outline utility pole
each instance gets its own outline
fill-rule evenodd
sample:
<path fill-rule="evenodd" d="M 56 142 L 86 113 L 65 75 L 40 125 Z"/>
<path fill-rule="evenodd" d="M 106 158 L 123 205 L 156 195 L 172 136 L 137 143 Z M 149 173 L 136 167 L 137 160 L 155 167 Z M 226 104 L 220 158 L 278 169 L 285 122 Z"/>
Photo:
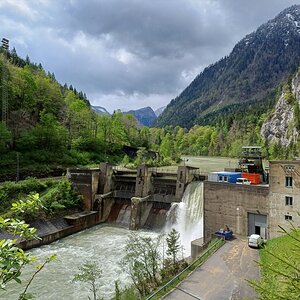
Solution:
<path fill-rule="evenodd" d="M 3 38 L 1 47 L 3 51 L 4 55 L 4 59 L 2 65 L 2 122 L 5 126 L 7 124 L 8 112 L 8 100 L 7 81 L 7 73 L 5 64 L 7 56 L 7 53 L 9 49 L 9 40 L 5 38 Z"/>
<path fill-rule="evenodd" d="M 17 161 L 16 172 L 16 182 L 20 181 L 19 180 L 20 167 L 19 166 L 19 154 L 17 151 L 16 157 Z"/>

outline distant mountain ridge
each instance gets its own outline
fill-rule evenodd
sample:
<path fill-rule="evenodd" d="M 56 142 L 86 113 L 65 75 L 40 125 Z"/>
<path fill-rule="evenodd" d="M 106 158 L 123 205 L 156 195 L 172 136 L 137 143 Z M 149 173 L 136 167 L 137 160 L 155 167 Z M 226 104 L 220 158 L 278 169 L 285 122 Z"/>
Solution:
<path fill-rule="evenodd" d="M 162 106 L 164 107 L 161 107 L 155 110 L 154 112 L 157 117 L 163 112 L 166 107 L 167 106 Z"/>
<path fill-rule="evenodd" d="M 110 115 L 110 114 L 104 107 L 100 106 L 91 106 L 92 110 L 98 114 L 101 115 Z"/>
<path fill-rule="evenodd" d="M 155 113 L 151 107 L 146 107 L 136 110 L 131 110 L 123 113 L 126 114 L 130 114 L 134 115 L 139 122 L 142 125 L 150 127 L 153 123 L 153 122 L 157 117 Z"/>
<path fill-rule="evenodd" d="M 254 32 L 248 35 L 236 44 L 229 56 L 223 58 L 214 64 L 204 69 L 182 93 L 170 102 L 170 103 L 154 123 L 154 126 L 178 125 L 189 128 L 196 124 L 212 124 L 218 117 L 218 116 L 226 111 L 238 109 L 242 105 L 251 107 L 252 103 L 264 105 L 265 101 L 274 95 L 274 90 L 291 74 L 297 69 L 300 64 L 300 5 L 295 5 L 286 9 L 273 19 L 262 25 Z"/>
<path fill-rule="evenodd" d="M 121 112 L 124 114 L 131 114 L 135 116 L 140 125 L 146 126 L 150 127 L 155 119 L 158 117 L 156 113 L 157 111 L 158 115 L 162 112 L 165 107 L 163 107 L 159 108 L 155 113 L 151 107 L 145 107 L 136 110 L 132 110 L 125 112 Z M 111 115 L 104 107 L 100 106 L 91 106 L 92 110 L 98 114 L 101 115 Z"/>

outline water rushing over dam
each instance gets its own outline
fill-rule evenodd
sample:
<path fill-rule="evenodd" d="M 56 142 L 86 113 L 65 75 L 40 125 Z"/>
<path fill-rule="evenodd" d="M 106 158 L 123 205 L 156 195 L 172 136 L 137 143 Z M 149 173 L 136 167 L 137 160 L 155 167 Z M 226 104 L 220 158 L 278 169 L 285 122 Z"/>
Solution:
<path fill-rule="evenodd" d="M 184 252 L 185 256 L 189 256 L 191 252 L 191 241 L 199 238 L 203 237 L 203 182 L 191 182 L 187 187 L 182 198 L 182 201 L 178 203 L 173 203 L 167 215 L 167 219 L 165 229 L 166 232 L 168 232 L 173 228 L 177 230 L 180 234 L 181 243 L 184 247 Z"/>

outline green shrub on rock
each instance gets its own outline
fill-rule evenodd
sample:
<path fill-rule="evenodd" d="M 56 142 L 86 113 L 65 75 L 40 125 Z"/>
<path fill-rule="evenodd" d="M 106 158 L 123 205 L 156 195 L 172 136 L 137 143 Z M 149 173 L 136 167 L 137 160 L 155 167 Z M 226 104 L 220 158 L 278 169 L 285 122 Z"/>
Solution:
<path fill-rule="evenodd" d="M 76 207 L 80 207 L 81 202 L 82 198 L 81 196 L 77 194 L 72 185 L 67 179 L 61 181 L 56 185 L 50 188 L 47 192 L 47 193 L 42 196 L 42 201 L 44 206 L 48 213 L 52 214 L 55 213 L 60 210 L 65 209 Z"/>

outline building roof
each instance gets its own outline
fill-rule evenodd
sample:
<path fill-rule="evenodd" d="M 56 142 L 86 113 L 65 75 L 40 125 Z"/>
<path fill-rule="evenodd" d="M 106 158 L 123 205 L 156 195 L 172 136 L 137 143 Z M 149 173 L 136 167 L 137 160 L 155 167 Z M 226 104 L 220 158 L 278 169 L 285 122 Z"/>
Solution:
<path fill-rule="evenodd" d="M 241 175 L 241 172 L 236 172 L 222 171 L 218 171 L 216 172 L 210 172 L 210 174 L 227 175 Z"/>

